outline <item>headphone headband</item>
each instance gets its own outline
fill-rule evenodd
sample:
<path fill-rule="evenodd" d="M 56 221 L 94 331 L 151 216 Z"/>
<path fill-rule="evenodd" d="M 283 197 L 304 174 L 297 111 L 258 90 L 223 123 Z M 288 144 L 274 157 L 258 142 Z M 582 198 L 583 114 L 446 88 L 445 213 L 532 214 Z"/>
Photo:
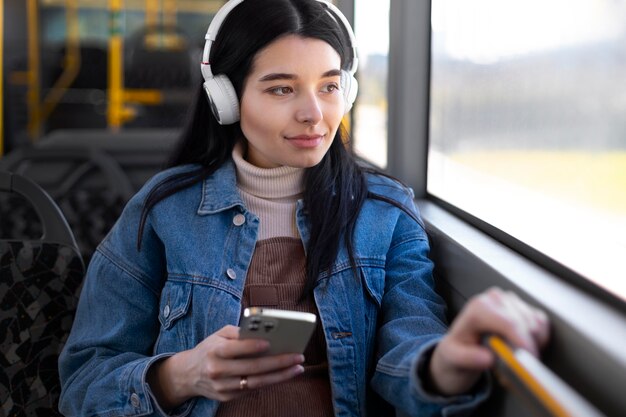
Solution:
<path fill-rule="evenodd" d="M 351 66 L 347 71 L 352 75 L 354 75 L 357 69 L 358 65 L 358 61 L 356 43 L 356 39 L 352 28 L 344 14 L 333 4 L 328 1 L 324 0 L 316 0 L 325 6 L 330 9 L 332 13 L 328 12 L 333 18 L 338 17 L 341 21 L 343 27 L 348 35 L 351 46 L 352 52 L 352 61 Z"/>
<path fill-rule="evenodd" d="M 205 43 L 201 65 L 202 76 L 206 79 L 213 76 L 209 60 L 211 47 L 216 38 L 220 28 L 227 16 L 233 9 L 245 0 L 230 0 L 220 8 L 213 18 L 209 26 L 205 35 Z M 352 61 L 351 66 L 347 71 L 353 76 L 358 68 L 358 60 L 355 35 L 345 15 L 333 4 L 325 0 L 316 0 L 330 10 L 329 14 L 335 19 L 338 16 L 350 40 L 352 53 Z"/>
<path fill-rule="evenodd" d="M 224 75 L 214 75 L 211 70 L 210 55 L 211 48 L 223 23 L 230 12 L 245 0 L 230 0 L 221 7 L 212 19 L 205 36 L 205 42 L 201 64 L 202 77 L 205 81 L 204 85 L 213 113 L 220 124 L 231 124 L 239 120 L 239 104 L 230 80 Z M 328 13 L 334 21 L 342 26 L 347 34 L 351 45 L 352 57 L 350 68 L 346 71 L 342 71 L 342 83 L 346 105 L 346 113 L 351 107 L 358 91 L 358 81 L 353 77 L 358 65 L 355 36 L 347 19 L 335 5 L 325 0 L 315 0 L 326 7 Z"/>
<path fill-rule="evenodd" d="M 202 60 L 201 67 L 203 78 L 206 79 L 213 76 L 210 66 L 209 56 L 210 58 L 210 51 L 212 44 L 215 40 L 221 26 L 229 13 L 237 6 L 245 0 L 230 0 L 225 5 L 220 8 L 213 18 L 209 26 L 205 35 L 205 43 Z"/>

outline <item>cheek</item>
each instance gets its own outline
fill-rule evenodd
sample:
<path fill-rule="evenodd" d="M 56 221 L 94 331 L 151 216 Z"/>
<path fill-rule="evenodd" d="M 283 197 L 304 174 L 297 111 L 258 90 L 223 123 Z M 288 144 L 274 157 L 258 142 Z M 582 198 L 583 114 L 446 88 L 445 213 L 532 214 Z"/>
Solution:
<path fill-rule="evenodd" d="M 335 132 L 337 131 L 343 119 L 344 115 L 343 111 L 339 112 L 335 111 L 331 113 L 330 113 L 326 119 L 328 124 L 331 129 Z M 342 108 L 343 110 L 343 106 L 339 106 Z"/>
<path fill-rule="evenodd" d="M 272 134 L 273 130 L 273 118 L 274 114 L 270 111 L 266 112 L 260 112 L 252 110 L 248 107 L 242 106 L 241 111 L 241 128 L 246 138 L 251 139 L 262 137 Z"/>

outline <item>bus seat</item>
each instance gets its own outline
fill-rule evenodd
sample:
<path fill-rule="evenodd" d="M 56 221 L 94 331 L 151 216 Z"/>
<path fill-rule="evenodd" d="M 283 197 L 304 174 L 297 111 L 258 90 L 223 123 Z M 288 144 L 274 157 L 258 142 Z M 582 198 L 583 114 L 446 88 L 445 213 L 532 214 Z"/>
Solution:
<path fill-rule="evenodd" d="M 85 269 L 73 235 L 59 208 L 43 189 L 30 180 L 18 175 L 0 171 L 0 191 L 22 195 L 34 208 L 41 220 L 42 234 L 39 239 L 27 240 L 0 239 L 0 349 L 0 402 L 4 413 L 8 416 L 60 416 L 57 406 L 60 389 L 57 360 L 71 328 Z"/>
<path fill-rule="evenodd" d="M 138 191 L 145 182 L 165 167 L 169 155 L 181 132 L 177 129 L 160 129 L 124 129 L 116 132 L 100 129 L 69 129 L 57 130 L 47 135 L 36 144 L 38 148 L 52 149 L 75 148 L 95 148 L 112 157 L 119 165 L 130 181 L 134 191 Z"/>
<path fill-rule="evenodd" d="M 32 180 L 43 188 L 59 205 L 77 237 L 78 245 L 86 265 L 96 247 L 108 232 L 119 216 L 125 204 L 135 192 L 129 180 L 117 163 L 107 154 L 96 149 L 42 149 L 32 148 L 15 150 L 0 160 L 0 169 L 22 175 Z M 11 216 L 17 208 L 9 206 L 3 216 Z"/>

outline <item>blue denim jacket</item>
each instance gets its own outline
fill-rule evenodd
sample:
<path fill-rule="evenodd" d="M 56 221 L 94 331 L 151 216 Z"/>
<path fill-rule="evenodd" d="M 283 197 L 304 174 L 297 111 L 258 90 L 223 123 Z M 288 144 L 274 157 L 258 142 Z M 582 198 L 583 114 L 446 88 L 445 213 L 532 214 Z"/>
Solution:
<path fill-rule="evenodd" d="M 206 337 L 228 324 L 238 325 L 245 279 L 257 239 L 259 219 L 246 209 L 237 190 L 234 163 L 228 162 L 207 179 L 160 202 L 149 213 L 143 234 L 141 251 L 137 251 L 137 233 L 143 200 L 156 183 L 166 177 L 193 168 L 188 166 L 174 168 L 157 175 L 130 201 L 117 223 L 98 248 L 89 266 L 73 328 L 59 362 L 62 390 L 59 409 L 67 416 L 167 416 L 157 404 L 146 381 L 147 368 L 155 361 L 179 351 L 193 348 Z M 314 293 L 325 335 L 334 410 L 337 417 L 379 415 L 374 405 L 379 396 L 405 414 L 419 416 L 462 414 L 487 394 L 444 399 L 428 395 L 422 388 L 417 371 L 425 356 L 446 330 L 443 301 L 433 290 L 432 264 L 427 257 L 429 248 L 425 229 L 401 210 L 387 203 L 368 199 L 361 210 L 355 230 L 354 242 L 358 277 L 352 271 L 346 250 L 342 248 L 331 270 L 319 275 Z M 369 190 L 391 198 L 415 210 L 411 191 L 384 177 L 369 176 Z M 215 415 L 219 402 L 196 397 L 174 411 L 173 415 L 209 417 Z M 300 200 L 297 206 L 297 225 L 305 247 L 309 236 L 307 220 Z M 245 215 L 245 222 L 233 221 L 238 214 Z"/>

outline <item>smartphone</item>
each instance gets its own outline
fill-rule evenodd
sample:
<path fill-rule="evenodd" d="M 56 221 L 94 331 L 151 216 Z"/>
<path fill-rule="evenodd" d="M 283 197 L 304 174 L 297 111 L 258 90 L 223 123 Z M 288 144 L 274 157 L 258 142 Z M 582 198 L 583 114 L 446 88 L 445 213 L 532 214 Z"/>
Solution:
<path fill-rule="evenodd" d="M 271 347 L 262 355 L 272 355 L 284 353 L 303 353 L 315 328 L 316 322 L 316 315 L 311 313 L 255 307 L 245 308 L 240 325 L 240 339 L 260 338 L 269 341 Z"/>

